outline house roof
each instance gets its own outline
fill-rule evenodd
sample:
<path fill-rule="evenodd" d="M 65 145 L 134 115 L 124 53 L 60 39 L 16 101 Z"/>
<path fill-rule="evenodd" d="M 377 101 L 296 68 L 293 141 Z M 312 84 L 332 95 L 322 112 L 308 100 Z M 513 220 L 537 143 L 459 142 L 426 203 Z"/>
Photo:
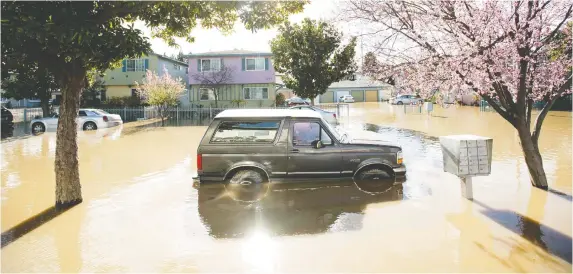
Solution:
<path fill-rule="evenodd" d="M 354 88 L 378 88 L 385 87 L 389 86 L 389 84 L 374 80 L 366 76 L 357 76 L 355 81 L 345 80 L 341 81 L 332 83 L 329 87 L 329 89 Z M 276 84 L 285 85 L 281 78 L 282 74 L 276 74 Z"/>
<path fill-rule="evenodd" d="M 225 110 L 218 114 L 215 118 L 249 118 L 256 117 L 260 118 L 279 117 L 289 117 L 312 118 L 320 118 L 322 117 L 320 113 L 310 110 L 281 109 L 228 109 L 230 110 Z"/>
<path fill-rule="evenodd" d="M 171 58 L 157 53 L 150 53 L 154 55 L 155 55 L 159 58 L 170 61 L 176 63 L 186 66 L 188 66 L 188 63 L 174 59 Z"/>
<path fill-rule="evenodd" d="M 272 56 L 272 53 L 268 52 L 261 52 L 245 50 L 241 50 L 233 49 L 235 50 L 215 51 L 201 53 L 197 53 L 188 55 L 185 56 L 188 57 L 205 57 L 218 56 L 216 57 L 223 56 Z"/>

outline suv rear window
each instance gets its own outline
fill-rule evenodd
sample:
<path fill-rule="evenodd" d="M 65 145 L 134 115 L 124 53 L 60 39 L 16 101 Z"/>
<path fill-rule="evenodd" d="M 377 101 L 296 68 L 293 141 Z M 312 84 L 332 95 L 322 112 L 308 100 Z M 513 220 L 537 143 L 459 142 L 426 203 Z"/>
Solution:
<path fill-rule="evenodd" d="M 276 121 L 225 121 L 220 124 L 214 134 L 211 140 L 211 143 L 271 143 L 275 140 L 281 121 Z"/>

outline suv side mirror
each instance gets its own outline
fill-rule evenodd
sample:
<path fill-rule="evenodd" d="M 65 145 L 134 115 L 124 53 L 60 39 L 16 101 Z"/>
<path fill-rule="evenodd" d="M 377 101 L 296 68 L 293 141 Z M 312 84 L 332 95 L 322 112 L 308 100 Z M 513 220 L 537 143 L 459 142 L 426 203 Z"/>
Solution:
<path fill-rule="evenodd" d="M 316 140 L 311 143 L 311 144 L 313 148 L 318 149 L 322 148 L 324 147 L 323 143 L 319 140 Z"/>

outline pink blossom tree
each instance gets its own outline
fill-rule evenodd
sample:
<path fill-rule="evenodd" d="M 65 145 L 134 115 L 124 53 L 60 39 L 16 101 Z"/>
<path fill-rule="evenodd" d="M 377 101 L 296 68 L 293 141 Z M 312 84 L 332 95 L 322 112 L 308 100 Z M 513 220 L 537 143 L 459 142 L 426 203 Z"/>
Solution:
<path fill-rule="evenodd" d="M 164 126 L 164 122 L 168 112 L 172 107 L 177 106 L 179 99 L 185 90 L 185 85 L 181 78 L 174 78 L 170 76 L 166 68 L 164 67 L 162 75 L 159 75 L 154 72 L 147 70 L 145 78 L 142 84 L 136 83 L 136 89 L 139 96 L 149 104 L 156 107 L 161 120 L 161 125 Z"/>
<path fill-rule="evenodd" d="M 555 38 L 558 33 L 566 34 L 568 43 L 571 43 L 571 30 L 565 27 L 572 15 L 572 5 L 570 1 L 494 1 L 490 0 L 460 1 L 403 1 L 349 0 L 341 13 L 346 22 L 358 23 L 372 40 L 378 58 L 384 65 L 364 69 L 371 75 L 381 80 L 391 79 L 401 91 L 416 91 L 423 97 L 430 97 L 436 91 L 450 95 L 473 92 L 478 94 L 498 113 L 517 130 L 533 186 L 546 189 L 548 185 L 538 144 L 543 122 L 556 99 L 571 91 L 571 54 L 554 54 L 555 50 L 564 47 Z M 533 103 L 541 100 L 545 104 L 532 121 Z"/>

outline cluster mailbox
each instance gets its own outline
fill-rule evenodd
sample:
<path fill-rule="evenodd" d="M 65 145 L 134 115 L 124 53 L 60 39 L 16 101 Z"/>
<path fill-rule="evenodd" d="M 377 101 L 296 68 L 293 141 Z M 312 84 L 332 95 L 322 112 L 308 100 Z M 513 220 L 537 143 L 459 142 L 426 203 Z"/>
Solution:
<path fill-rule="evenodd" d="M 473 135 L 451 135 L 449 136 L 441 136 L 440 141 L 443 157 L 443 165 L 444 171 L 454 174 L 462 179 L 462 193 L 465 198 L 473 199 L 471 177 L 480 176 L 488 176 L 491 172 L 491 164 L 493 139 L 491 138 Z"/>

